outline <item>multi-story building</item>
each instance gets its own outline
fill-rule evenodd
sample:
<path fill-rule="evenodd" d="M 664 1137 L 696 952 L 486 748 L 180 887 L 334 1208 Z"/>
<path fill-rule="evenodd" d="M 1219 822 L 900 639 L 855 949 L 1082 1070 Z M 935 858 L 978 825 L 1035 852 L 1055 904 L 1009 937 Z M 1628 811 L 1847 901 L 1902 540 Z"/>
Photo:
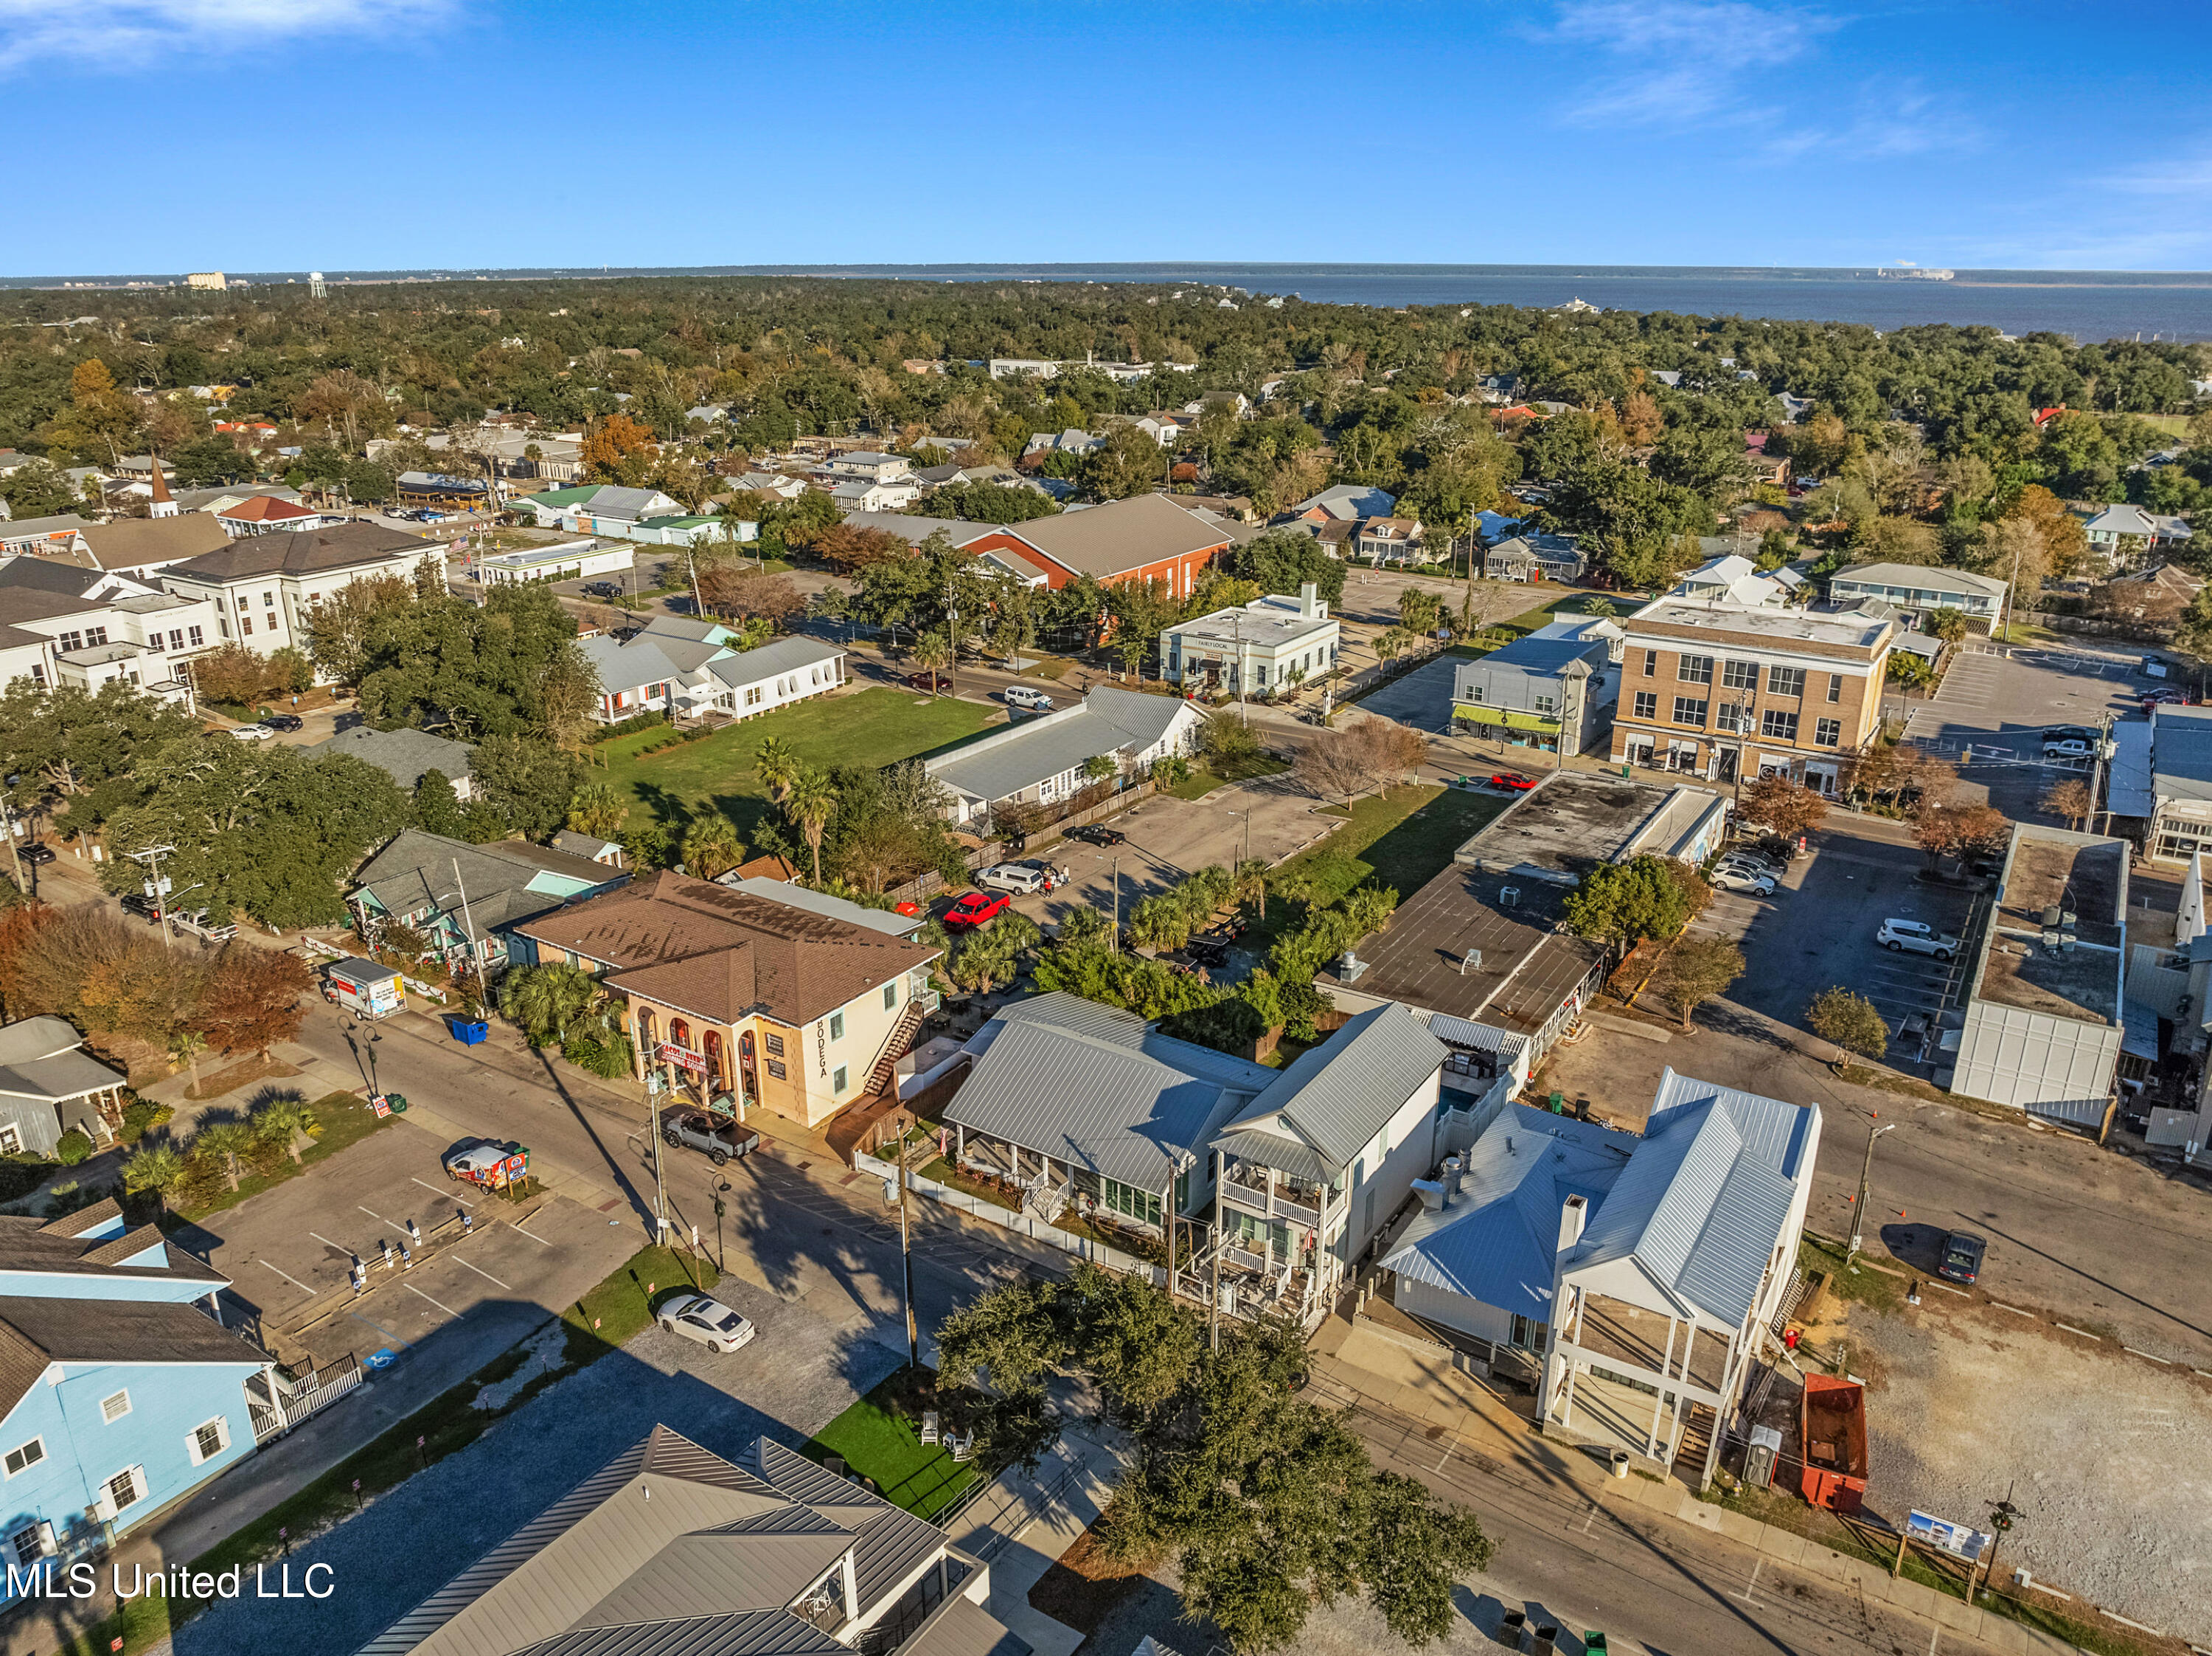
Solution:
<path fill-rule="evenodd" d="M 160 579 L 177 597 L 212 600 L 217 631 L 214 644 L 237 642 L 264 656 L 289 646 L 306 650 L 305 623 L 313 606 L 355 581 L 391 576 L 412 580 L 423 565 L 442 566 L 443 543 L 364 523 L 351 522 L 323 530 L 255 536 L 228 542 L 222 549 L 162 569 Z"/>
<path fill-rule="evenodd" d="M 1477 733 L 1572 756 L 1589 750 L 1619 680 L 1610 671 L 1610 641 L 1595 633 L 1580 636 L 1525 637 L 1479 658 L 1462 662 L 1455 670 L 1451 716 L 1455 728 L 1472 727 Z"/>
<path fill-rule="evenodd" d="M 219 642 L 216 606 L 211 600 L 162 592 L 149 583 L 31 555 L 0 563 L 0 684 L 22 677 L 41 685 L 67 684 L 95 692 L 111 682 L 122 682 L 189 707 L 192 698 L 184 664 Z"/>
<path fill-rule="evenodd" d="M 1265 695 L 1325 674 L 1334 664 L 1340 647 L 1340 628 L 1313 583 L 1304 583 L 1297 597 L 1271 593 L 1244 605 L 1218 610 L 1164 630 L 1159 641 L 1163 676 L 1169 682 Z"/>
<path fill-rule="evenodd" d="M 1873 598 L 1897 609 L 1910 627 L 1921 628 L 1936 611 L 1947 609 L 1959 611 L 1974 630 L 1987 634 L 2001 618 L 2008 583 L 2002 579 L 1942 567 L 1890 563 L 1854 565 L 1838 570 L 1829 581 L 1830 596 L 1840 604 L 1856 604 Z"/>
<path fill-rule="evenodd" d="M 811 1128 L 887 1081 L 936 995 L 929 986 L 929 965 L 943 951 L 899 935 L 902 917 L 853 907 L 851 919 L 812 911 L 721 885 L 666 872 L 514 926 L 508 958 L 518 965 L 562 961 L 586 968 L 624 999 L 626 1028 L 635 1042 L 641 1081 L 652 1072 L 709 1105 L 743 1113 L 758 1106 Z"/>
<path fill-rule="evenodd" d="M 1713 604 L 1670 597 L 1649 604 L 1622 623 L 1626 645 L 1610 751 L 1613 761 L 1727 780 L 1778 772 L 1824 792 L 1833 792 L 1843 761 L 1864 748 L 1880 730 L 1880 692 L 1895 628 L 1888 618 L 1862 614 L 1825 615 Z"/>

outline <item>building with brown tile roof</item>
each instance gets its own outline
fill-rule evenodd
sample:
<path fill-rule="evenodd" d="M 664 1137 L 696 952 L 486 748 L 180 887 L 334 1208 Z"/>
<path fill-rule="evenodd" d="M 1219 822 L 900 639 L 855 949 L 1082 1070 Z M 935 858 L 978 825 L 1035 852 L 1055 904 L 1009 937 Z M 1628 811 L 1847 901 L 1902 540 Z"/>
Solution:
<path fill-rule="evenodd" d="M 639 1078 L 654 1068 L 703 1102 L 730 1099 L 740 1111 L 757 1105 L 811 1127 L 884 1083 L 935 998 L 927 978 L 939 949 L 722 885 L 667 872 L 516 926 L 518 963 L 564 961 L 587 968 L 625 1001 L 625 1025 L 637 1048 Z"/>

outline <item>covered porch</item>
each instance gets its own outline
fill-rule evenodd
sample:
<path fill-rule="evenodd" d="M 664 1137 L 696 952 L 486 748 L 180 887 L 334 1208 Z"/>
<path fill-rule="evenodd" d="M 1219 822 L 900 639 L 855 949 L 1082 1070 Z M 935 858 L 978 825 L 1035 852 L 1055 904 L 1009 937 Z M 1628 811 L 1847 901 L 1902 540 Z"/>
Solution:
<path fill-rule="evenodd" d="M 1553 1341 L 1540 1407 L 1540 1424 L 1547 1435 L 1627 1453 L 1664 1467 L 1680 1465 L 1684 1477 L 1700 1484 L 1709 1477 L 1712 1426 L 1736 1376 L 1739 1331 L 1716 1327 L 1693 1307 L 1640 1305 L 1587 1288 L 1572 1290 L 1571 1317 Z"/>
<path fill-rule="evenodd" d="M 1060 1156 L 955 1122 L 946 1149 L 947 1161 L 957 1172 L 996 1186 L 1017 1200 L 1021 1209 L 1051 1224 L 1070 1211 L 1096 1227 L 1127 1230 L 1151 1240 L 1164 1236 L 1165 1217 L 1173 1200 L 1171 1168 L 1163 1157 L 1159 1188 L 1151 1190 L 1108 1175 L 1069 1156 L 1064 1146 Z"/>

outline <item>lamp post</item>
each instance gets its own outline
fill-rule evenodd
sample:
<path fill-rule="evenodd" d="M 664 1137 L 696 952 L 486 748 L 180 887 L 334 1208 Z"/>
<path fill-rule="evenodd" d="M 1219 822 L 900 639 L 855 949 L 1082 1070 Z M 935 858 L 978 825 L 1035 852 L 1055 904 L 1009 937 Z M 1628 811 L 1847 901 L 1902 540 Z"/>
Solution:
<path fill-rule="evenodd" d="M 1870 1172 L 1875 1139 L 1899 1125 L 1892 1122 L 1871 1128 L 1868 1140 L 1854 1213 L 1852 1231 L 1846 1258 L 1854 1258 L 1863 1249 L 1863 1217 L 1870 1196 Z"/>

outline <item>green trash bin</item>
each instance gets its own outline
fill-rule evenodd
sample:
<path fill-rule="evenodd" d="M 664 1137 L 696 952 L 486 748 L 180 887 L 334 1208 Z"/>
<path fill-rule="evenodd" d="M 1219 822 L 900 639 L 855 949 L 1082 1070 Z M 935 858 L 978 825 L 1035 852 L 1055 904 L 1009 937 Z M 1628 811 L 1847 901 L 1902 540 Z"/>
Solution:
<path fill-rule="evenodd" d="M 1607 1637 L 1601 1631 L 1589 1631 L 1584 1634 L 1583 1641 L 1585 1656 L 1605 1656 L 1608 1650 Z"/>
<path fill-rule="evenodd" d="M 386 1095 L 386 1101 L 391 1111 L 395 1114 L 404 1114 L 409 1107 L 407 1098 L 403 1095 L 395 1092 Z"/>

